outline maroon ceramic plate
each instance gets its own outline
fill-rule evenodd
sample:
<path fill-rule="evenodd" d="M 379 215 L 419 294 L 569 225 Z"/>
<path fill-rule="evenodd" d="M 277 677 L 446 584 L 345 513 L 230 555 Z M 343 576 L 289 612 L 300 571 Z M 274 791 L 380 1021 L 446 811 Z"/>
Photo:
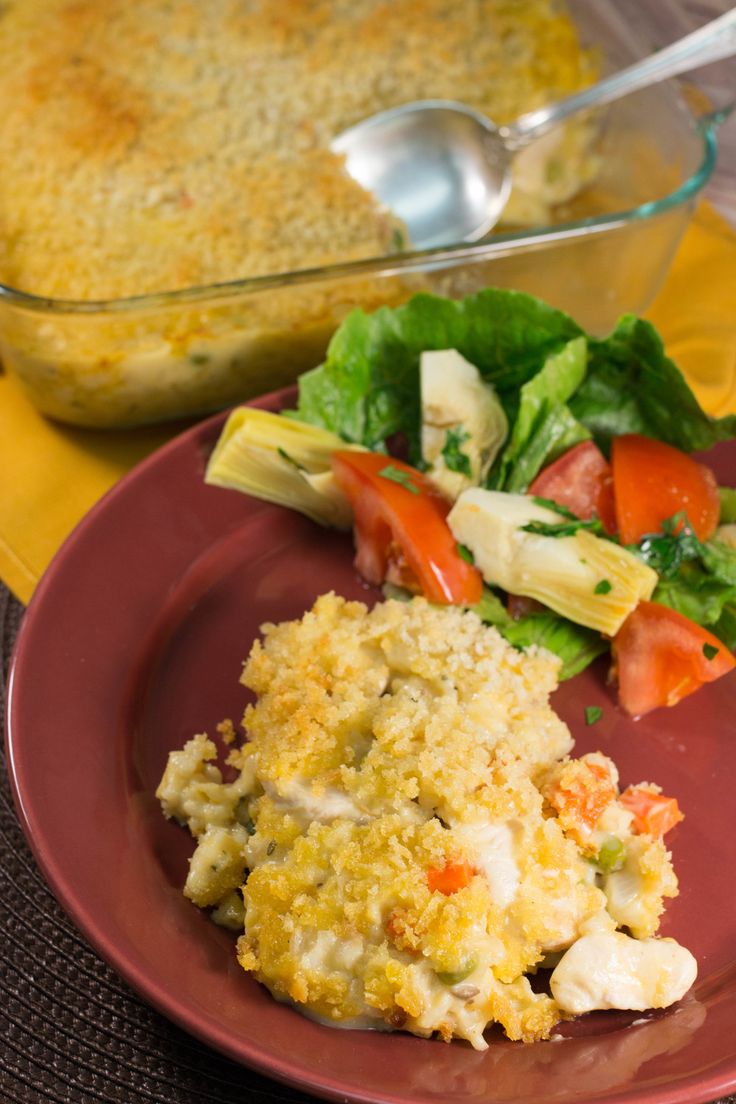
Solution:
<path fill-rule="evenodd" d="M 94 946 L 144 997 L 174 1021 L 231 1057 L 276 1078 L 335 1100 L 424 1104 L 464 1101 L 524 1104 L 608 1101 L 701 1102 L 736 1088 L 736 836 L 733 788 L 736 777 L 736 680 L 730 675 L 675 707 L 631 724 L 618 710 L 606 685 L 603 663 L 561 687 L 555 704 L 575 732 L 578 752 L 599 748 L 617 761 L 623 783 L 653 779 L 679 798 L 687 818 L 669 836 L 683 892 L 669 906 L 662 930 L 690 947 L 699 960 L 700 980 L 680 1005 L 663 1013 L 596 1014 L 565 1027 L 555 1041 L 523 1046 L 492 1035 L 488 1052 L 397 1034 L 340 1031 L 315 1024 L 274 1000 L 236 965 L 233 936 L 218 928 L 180 894 L 192 843 L 184 831 L 163 818 L 153 795 L 169 750 L 228 716 L 239 721 L 247 693 L 238 683 L 241 666 L 262 621 L 298 617 L 319 593 L 332 589 L 347 596 L 373 598 L 353 573 L 350 539 L 322 530 L 299 515 L 203 483 L 204 462 L 224 420 L 219 416 L 189 431 L 139 466 L 91 512 L 56 556 L 25 616 L 12 668 L 8 714 L 9 761 L 19 813 L 40 865 L 59 899 Z M 735 449 L 728 445 L 714 455 L 721 479 L 734 469 Z M 601 722 L 586 728 L 583 708 L 598 704 L 604 709 Z M 281 397 L 272 395 L 257 404 L 275 409 Z"/>

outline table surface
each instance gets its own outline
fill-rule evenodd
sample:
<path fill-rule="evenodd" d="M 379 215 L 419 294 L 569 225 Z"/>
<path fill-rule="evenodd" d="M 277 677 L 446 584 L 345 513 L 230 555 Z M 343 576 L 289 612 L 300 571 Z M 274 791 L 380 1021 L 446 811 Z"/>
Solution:
<path fill-rule="evenodd" d="M 0 919 L 2 971 L 0 985 L 0 1104 L 115 1102 L 137 1104 L 142 1101 L 164 1104 L 233 1104 L 256 1101 L 297 1104 L 312 1099 L 241 1068 L 190 1037 L 146 1005 L 97 957 L 61 910 L 38 871 L 19 826 L 3 768 L 0 789 Z M 736 227 L 736 113 L 721 127 L 719 165 L 706 195 Z M 662 43 L 712 18 L 731 6 L 726 0 L 681 0 L 679 25 L 673 28 L 669 6 L 654 33 Z M 2 644 L 0 703 L 4 712 L 7 669 L 12 645 L 24 611 L 21 606 L 0 583 L 0 637 Z M 714 104 L 728 104 L 736 94 L 733 63 L 720 63 L 695 75 Z M 728 1096 L 721 1104 L 736 1104 L 736 1096 Z"/>

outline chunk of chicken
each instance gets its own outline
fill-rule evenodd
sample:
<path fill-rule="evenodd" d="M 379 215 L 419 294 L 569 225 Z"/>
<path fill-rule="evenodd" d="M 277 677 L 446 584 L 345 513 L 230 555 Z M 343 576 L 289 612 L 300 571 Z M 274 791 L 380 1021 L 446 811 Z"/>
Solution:
<path fill-rule="evenodd" d="M 597 932 L 580 938 L 568 949 L 551 975 L 550 983 L 553 996 L 563 1010 L 576 1015 L 594 1010 L 613 1009 L 643 1010 L 666 1007 L 680 999 L 692 985 L 697 973 L 697 964 L 693 955 L 672 939 L 635 939 L 620 932 Z"/>

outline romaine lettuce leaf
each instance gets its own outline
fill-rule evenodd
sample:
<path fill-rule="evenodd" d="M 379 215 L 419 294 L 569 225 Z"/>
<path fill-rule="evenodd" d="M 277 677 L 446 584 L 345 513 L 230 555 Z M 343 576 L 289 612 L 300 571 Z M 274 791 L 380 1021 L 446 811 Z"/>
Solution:
<path fill-rule="evenodd" d="M 608 452 L 612 437 L 626 433 L 638 433 L 653 437 L 686 451 L 706 450 L 719 441 L 736 436 L 736 414 L 713 420 L 701 408 L 677 366 L 667 357 L 660 335 L 649 322 L 631 315 L 624 315 L 608 338 L 590 341 L 588 373 L 570 402 L 572 414 L 591 430 L 598 445 Z"/>
<path fill-rule="evenodd" d="M 333 336 L 324 364 L 300 377 L 297 415 L 304 420 L 331 429 L 348 440 L 379 449 L 393 435 L 402 434 L 408 440 L 411 460 L 416 463 L 420 458 L 420 420 L 419 361 L 422 350 L 454 348 L 478 368 L 483 378 L 493 383 L 510 419 L 515 419 L 520 387 L 537 373 L 547 357 L 583 332 L 569 316 L 524 293 L 499 289 L 488 289 L 458 301 L 420 293 L 399 308 L 381 308 L 370 315 L 358 310 L 351 313 Z"/>
<path fill-rule="evenodd" d="M 606 452 L 614 435 L 630 432 L 647 434 L 687 451 L 707 449 L 720 440 L 736 436 L 736 414 L 713 420 L 703 411 L 676 365 L 666 356 L 660 336 L 650 323 L 630 315 L 623 316 L 608 338 L 588 338 L 587 371 L 571 391 L 560 386 L 555 398 L 543 395 L 552 374 L 548 364 L 575 339 L 586 336 L 572 318 L 525 293 L 491 288 L 457 301 L 420 293 L 398 308 L 381 308 L 369 315 L 358 309 L 349 315 L 332 338 L 324 364 L 300 377 L 297 417 L 332 430 L 344 438 L 380 450 L 398 434 L 407 440 L 411 462 L 421 465 L 420 430 L 419 358 L 423 350 L 453 348 L 477 366 L 483 377 L 494 385 L 512 427 L 511 448 L 496 486 L 517 490 L 525 487 L 541 465 L 589 433 Z M 542 372 L 540 383 L 524 400 L 523 389 Z"/>
<path fill-rule="evenodd" d="M 548 357 L 539 371 L 521 387 L 518 412 L 510 437 L 488 482 L 491 488 L 517 493 L 524 492 L 542 467 L 570 448 L 592 435 L 571 413 L 566 402 L 577 390 L 586 374 L 587 352 L 587 340 L 581 336 L 571 340 L 558 352 Z"/>
<path fill-rule="evenodd" d="M 698 558 L 683 562 L 672 577 L 661 576 L 652 596 L 653 600 L 673 608 L 695 622 L 707 628 L 721 639 L 732 649 L 736 648 L 736 549 L 723 542 L 712 540 L 704 543 L 698 542 Z"/>
<path fill-rule="evenodd" d="M 651 599 L 674 609 L 698 624 L 714 632 L 725 611 L 731 606 L 736 613 L 736 586 L 724 585 L 694 564 L 683 565 L 675 578 L 659 580 Z"/>
<path fill-rule="evenodd" d="M 543 611 L 529 614 L 500 629 L 503 636 L 515 647 L 526 648 L 533 644 L 543 647 L 560 657 L 563 662 L 558 676 L 561 682 L 583 671 L 593 660 L 608 650 L 608 644 L 599 633 L 569 621 L 552 611 Z"/>
<path fill-rule="evenodd" d="M 517 619 L 512 618 L 499 598 L 490 588 L 484 587 L 481 600 L 472 608 L 485 623 L 495 626 L 501 635 L 513 646 L 522 650 L 532 645 L 538 645 L 558 656 L 563 662 L 558 676 L 561 682 L 583 671 L 593 660 L 608 650 L 608 644 L 599 633 L 569 621 L 551 610 L 530 613 Z"/>
<path fill-rule="evenodd" d="M 709 626 L 714 635 L 724 642 L 731 651 L 736 651 L 736 602 L 725 606 L 721 615 L 717 622 Z"/>
<path fill-rule="evenodd" d="M 512 621 L 510 614 L 497 594 L 489 586 L 484 585 L 480 601 L 474 605 L 470 607 L 483 622 L 499 628 Z"/>
<path fill-rule="evenodd" d="M 701 545 L 700 555 L 704 566 L 711 575 L 725 585 L 736 586 L 736 548 L 723 541 L 712 539 Z"/>
<path fill-rule="evenodd" d="M 736 523 L 736 488 L 726 487 L 719 487 L 718 490 L 720 501 L 720 515 L 719 520 L 720 524 Z"/>

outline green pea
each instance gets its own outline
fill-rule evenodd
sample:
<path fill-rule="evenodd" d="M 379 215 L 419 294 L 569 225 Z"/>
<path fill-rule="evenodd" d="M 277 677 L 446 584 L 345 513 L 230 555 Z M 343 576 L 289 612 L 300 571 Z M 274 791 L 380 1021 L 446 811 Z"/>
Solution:
<path fill-rule="evenodd" d="M 459 970 L 452 972 L 443 972 L 437 971 L 437 977 L 444 985 L 451 986 L 457 984 L 465 980 L 476 968 L 478 964 L 477 957 L 473 955 L 467 959 L 463 965 Z"/>
<path fill-rule="evenodd" d="M 602 873 L 611 873 L 621 869 L 624 863 L 625 857 L 625 848 L 621 839 L 616 836 L 611 835 L 606 838 L 594 860 L 595 864 Z"/>

